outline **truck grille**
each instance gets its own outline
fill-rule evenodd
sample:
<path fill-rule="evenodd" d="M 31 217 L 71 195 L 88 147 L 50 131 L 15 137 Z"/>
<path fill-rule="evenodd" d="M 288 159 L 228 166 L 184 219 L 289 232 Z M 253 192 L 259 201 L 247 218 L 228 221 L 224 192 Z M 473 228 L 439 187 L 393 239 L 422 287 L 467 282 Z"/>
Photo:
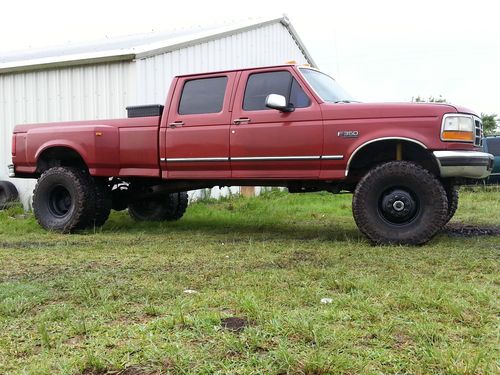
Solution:
<path fill-rule="evenodd" d="M 483 126 L 481 121 L 482 120 L 477 117 L 474 117 L 475 129 L 475 134 L 474 145 L 480 147 L 482 147 L 483 131 Z"/>

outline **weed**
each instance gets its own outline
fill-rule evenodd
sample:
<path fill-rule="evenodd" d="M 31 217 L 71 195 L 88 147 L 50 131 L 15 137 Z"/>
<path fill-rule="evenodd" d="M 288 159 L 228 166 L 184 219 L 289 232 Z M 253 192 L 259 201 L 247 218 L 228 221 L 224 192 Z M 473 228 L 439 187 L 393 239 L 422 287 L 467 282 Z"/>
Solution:
<path fill-rule="evenodd" d="M 50 349 L 51 345 L 50 337 L 45 322 L 41 322 L 38 327 L 38 331 L 40 336 L 40 340 L 42 347 L 46 349 Z"/>

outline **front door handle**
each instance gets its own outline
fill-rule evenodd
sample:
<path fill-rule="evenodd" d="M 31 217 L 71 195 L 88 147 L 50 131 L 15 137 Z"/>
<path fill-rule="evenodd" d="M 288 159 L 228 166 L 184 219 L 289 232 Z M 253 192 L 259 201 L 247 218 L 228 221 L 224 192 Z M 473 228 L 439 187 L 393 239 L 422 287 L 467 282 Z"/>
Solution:
<path fill-rule="evenodd" d="M 243 123 L 249 123 L 251 120 L 250 119 L 245 117 L 246 118 L 240 118 L 233 120 L 233 122 L 235 125 L 239 125 Z"/>
<path fill-rule="evenodd" d="M 182 127 L 184 125 L 183 121 L 174 121 L 176 122 L 169 123 L 168 127 L 169 126 L 171 128 Z"/>

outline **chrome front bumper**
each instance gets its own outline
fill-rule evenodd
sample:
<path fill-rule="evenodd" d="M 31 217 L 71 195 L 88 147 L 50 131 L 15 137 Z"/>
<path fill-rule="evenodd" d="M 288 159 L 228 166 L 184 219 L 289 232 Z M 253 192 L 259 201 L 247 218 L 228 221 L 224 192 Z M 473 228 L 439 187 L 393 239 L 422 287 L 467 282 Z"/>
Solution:
<path fill-rule="evenodd" d="M 15 169 L 13 164 L 9 164 L 11 165 L 8 165 L 9 176 L 10 178 L 15 177 Z"/>
<path fill-rule="evenodd" d="M 489 176 L 493 168 L 494 157 L 490 154 L 482 152 L 470 151 L 434 151 L 433 153 L 438 163 L 440 174 L 442 178 L 455 177 L 459 177 L 477 179 L 485 178 Z"/>

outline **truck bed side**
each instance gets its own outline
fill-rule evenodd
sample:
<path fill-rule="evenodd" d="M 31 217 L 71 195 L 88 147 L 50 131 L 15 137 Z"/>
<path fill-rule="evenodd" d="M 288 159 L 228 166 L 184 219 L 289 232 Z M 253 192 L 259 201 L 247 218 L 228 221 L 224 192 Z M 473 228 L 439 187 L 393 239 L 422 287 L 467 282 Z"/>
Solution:
<path fill-rule="evenodd" d="M 63 165 L 65 159 L 80 157 L 88 168 L 91 175 L 96 176 L 128 176 L 159 177 L 158 131 L 160 122 L 160 116 L 127 119 L 105 120 L 18 125 L 14 131 L 13 161 L 18 174 L 35 177 L 39 174 L 45 160 L 60 159 Z"/>

